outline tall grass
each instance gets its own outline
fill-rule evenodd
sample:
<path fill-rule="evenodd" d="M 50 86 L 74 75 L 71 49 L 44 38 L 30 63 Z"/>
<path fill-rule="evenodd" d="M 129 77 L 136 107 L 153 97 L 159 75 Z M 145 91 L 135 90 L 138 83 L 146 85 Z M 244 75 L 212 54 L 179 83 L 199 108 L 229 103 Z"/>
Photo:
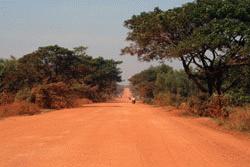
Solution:
<path fill-rule="evenodd" d="M 226 126 L 228 128 L 237 130 L 241 131 L 250 132 L 250 106 L 246 106 L 248 107 L 238 107 L 234 109 L 233 110 L 228 118 L 223 121 L 224 126 Z"/>

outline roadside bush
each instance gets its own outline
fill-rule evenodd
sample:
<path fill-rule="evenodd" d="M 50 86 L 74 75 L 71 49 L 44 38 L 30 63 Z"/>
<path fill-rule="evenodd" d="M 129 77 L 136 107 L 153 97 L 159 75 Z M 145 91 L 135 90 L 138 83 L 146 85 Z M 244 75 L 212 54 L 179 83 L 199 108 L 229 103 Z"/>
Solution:
<path fill-rule="evenodd" d="M 154 103 L 161 106 L 165 106 L 169 105 L 178 107 L 182 102 L 183 100 L 180 95 L 176 94 L 172 94 L 168 92 L 164 92 L 166 93 L 161 93 L 156 96 L 154 100 Z"/>
<path fill-rule="evenodd" d="M 27 88 L 25 88 L 20 90 L 16 93 L 15 97 L 15 101 L 25 101 L 30 102 L 32 100 L 32 96 L 31 89 Z"/>
<path fill-rule="evenodd" d="M 188 110 L 187 108 L 188 112 L 189 112 L 196 115 L 203 116 L 208 116 L 209 114 L 208 115 L 207 111 L 206 107 L 207 109 L 208 96 L 205 94 L 202 93 L 196 96 L 192 96 L 188 98 L 187 102 Z"/>
<path fill-rule="evenodd" d="M 9 92 L 4 91 L 0 93 L 0 105 L 4 105 L 8 104 L 13 103 L 15 99 L 15 95 L 13 93 L 9 93 Z"/>
<path fill-rule="evenodd" d="M 23 101 L 22 102 L 18 101 L 20 102 L 11 103 L 13 104 L 8 104 L 0 106 L 0 117 L 5 117 L 21 115 L 30 115 L 39 114 L 41 111 L 39 107 L 37 105 Z"/>
<path fill-rule="evenodd" d="M 224 125 L 229 128 L 232 129 L 243 131 L 247 131 L 250 132 L 250 107 L 245 108 L 241 107 L 242 108 L 237 107 L 239 108 L 235 108 L 233 112 L 232 112 L 228 118 L 223 121 Z"/>
<path fill-rule="evenodd" d="M 238 91 L 237 92 L 235 91 L 233 92 L 231 92 L 227 94 L 227 95 L 230 100 L 230 104 L 234 105 L 235 106 L 243 106 L 247 104 L 250 104 L 250 96 L 245 94 L 244 92 Z"/>
<path fill-rule="evenodd" d="M 229 109 L 228 109 L 230 104 L 230 100 L 227 96 L 213 95 L 213 96 L 209 98 L 208 109 L 207 107 L 210 118 L 211 117 L 217 118 L 220 117 L 225 118 L 229 116 Z"/>
<path fill-rule="evenodd" d="M 229 109 L 228 111 L 229 100 L 226 96 L 222 96 L 214 95 L 210 97 L 206 94 L 201 93 L 200 95 L 190 97 L 187 102 L 188 106 L 188 111 L 194 114 L 201 116 L 218 117 L 222 117 L 224 118 L 229 116 Z"/>
<path fill-rule="evenodd" d="M 69 108 L 74 106 L 74 104 L 73 104 L 76 97 L 73 96 L 71 91 L 69 87 L 64 83 L 62 82 L 57 82 L 59 83 L 54 83 L 42 85 L 35 87 L 32 91 L 32 97 L 33 95 L 32 101 L 40 107 L 42 108 L 57 109 L 65 108 Z"/>
<path fill-rule="evenodd" d="M 103 102 L 112 98 L 115 94 L 116 90 L 111 90 L 107 88 L 103 89 L 105 88 L 96 85 L 94 86 L 90 86 L 83 84 L 76 83 L 71 85 L 70 84 L 70 88 L 71 94 L 78 98 L 89 99 L 90 101 L 99 102 Z"/>
<path fill-rule="evenodd" d="M 152 98 L 144 98 L 143 97 L 142 102 L 148 104 L 153 104 L 154 102 Z"/>
<path fill-rule="evenodd" d="M 75 82 L 73 83 L 69 86 L 69 87 L 72 93 L 73 94 L 81 98 L 86 98 L 88 93 L 90 90 L 89 86 L 85 84 L 82 84 Z"/>

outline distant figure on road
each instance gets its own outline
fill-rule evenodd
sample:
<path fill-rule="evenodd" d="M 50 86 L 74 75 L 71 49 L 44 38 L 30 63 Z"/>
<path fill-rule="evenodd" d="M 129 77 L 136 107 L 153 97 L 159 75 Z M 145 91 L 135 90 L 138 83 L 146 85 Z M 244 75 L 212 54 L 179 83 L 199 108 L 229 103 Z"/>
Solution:
<path fill-rule="evenodd" d="M 132 97 L 131 101 L 132 99 L 132 104 L 135 104 L 136 102 L 136 101 L 135 97 Z"/>

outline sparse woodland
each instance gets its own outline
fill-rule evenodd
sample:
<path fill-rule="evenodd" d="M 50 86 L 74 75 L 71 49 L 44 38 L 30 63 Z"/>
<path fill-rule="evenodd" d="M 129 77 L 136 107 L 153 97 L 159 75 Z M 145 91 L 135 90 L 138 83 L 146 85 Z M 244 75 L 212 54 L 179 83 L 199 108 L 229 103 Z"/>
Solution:
<path fill-rule="evenodd" d="M 135 93 L 145 101 L 150 102 L 157 102 L 178 105 L 184 103 L 192 113 L 205 116 L 211 116 L 217 118 L 223 118 L 223 122 L 231 119 L 246 123 L 237 129 L 250 129 L 250 113 L 249 108 L 243 109 L 241 113 L 237 113 L 231 109 L 237 106 L 247 106 L 250 102 L 250 0 L 197 0 L 193 2 L 185 4 L 181 7 L 176 8 L 164 11 L 158 8 L 150 12 L 143 12 L 139 15 L 135 15 L 125 21 L 125 26 L 129 31 L 127 40 L 131 44 L 122 50 L 122 54 L 128 54 L 133 56 L 137 56 L 140 60 L 148 61 L 157 60 L 179 60 L 183 66 L 183 70 L 174 70 L 167 66 L 152 67 L 140 73 L 133 76 L 130 80 Z"/>
<path fill-rule="evenodd" d="M 107 60 L 101 57 L 93 58 L 86 53 L 86 47 L 77 47 L 72 50 L 55 45 L 55 46 L 42 47 L 37 50 L 18 59 L 12 57 L 9 59 L 0 59 L 0 104 L 8 106 L 3 107 L 1 114 L 5 115 L 9 115 L 8 108 L 11 108 L 11 104 L 16 103 L 26 104 L 27 108 L 33 104 L 41 108 L 56 109 L 71 107 L 75 106 L 77 101 L 81 101 L 78 99 L 88 99 L 92 101 L 104 101 L 112 97 L 116 91 L 117 83 L 121 81 L 121 72 L 118 66 L 121 62 L 112 60 Z"/>

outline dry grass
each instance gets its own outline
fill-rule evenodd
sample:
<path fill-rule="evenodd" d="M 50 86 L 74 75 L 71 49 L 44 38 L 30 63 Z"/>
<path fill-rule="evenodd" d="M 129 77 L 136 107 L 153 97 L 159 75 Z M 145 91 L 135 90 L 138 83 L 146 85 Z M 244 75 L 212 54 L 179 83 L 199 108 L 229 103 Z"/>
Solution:
<path fill-rule="evenodd" d="M 1 92 L 0 95 L 0 105 L 5 105 L 13 103 L 15 99 L 15 94 L 10 93 L 3 91 L 5 92 Z"/>
<path fill-rule="evenodd" d="M 250 106 L 246 107 L 236 108 L 234 110 L 227 119 L 223 121 L 223 124 L 228 128 L 237 130 L 241 131 L 245 131 L 250 132 Z"/>
<path fill-rule="evenodd" d="M 180 96 L 179 95 L 175 95 L 170 93 L 162 93 L 158 95 L 157 95 L 153 101 L 154 104 L 161 106 L 170 106 L 168 105 L 178 107 L 180 104 L 182 100 Z"/>
<path fill-rule="evenodd" d="M 42 112 L 48 112 L 53 110 L 43 110 L 39 108 L 36 104 L 30 103 L 23 101 L 18 101 L 10 104 L 0 105 L 0 118 L 11 117 L 9 116 L 27 115 L 33 115 L 38 114 Z M 85 104 L 89 104 L 94 103 L 90 100 L 85 98 L 80 98 L 82 99 L 76 99 L 72 107 L 80 107 Z"/>
<path fill-rule="evenodd" d="M 26 102 L 14 102 L 16 103 L 8 104 L 0 106 L 0 118 L 12 116 L 23 115 L 32 115 L 40 113 L 41 111 L 39 107 L 37 107 L 37 105 Z"/>

